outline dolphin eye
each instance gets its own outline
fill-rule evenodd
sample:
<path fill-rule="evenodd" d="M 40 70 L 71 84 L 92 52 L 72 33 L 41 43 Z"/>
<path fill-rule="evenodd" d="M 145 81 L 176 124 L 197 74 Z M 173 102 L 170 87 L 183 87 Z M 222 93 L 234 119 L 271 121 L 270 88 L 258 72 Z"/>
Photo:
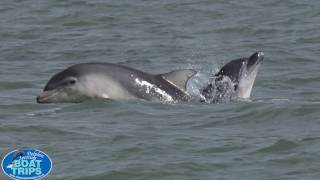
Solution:
<path fill-rule="evenodd" d="M 77 80 L 78 79 L 72 78 L 67 78 L 69 79 L 64 79 L 61 83 L 60 85 L 63 87 L 66 86 L 71 86 L 75 84 L 76 84 Z"/>
<path fill-rule="evenodd" d="M 76 83 L 76 80 L 72 79 L 67 82 L 72 85 Z"/>

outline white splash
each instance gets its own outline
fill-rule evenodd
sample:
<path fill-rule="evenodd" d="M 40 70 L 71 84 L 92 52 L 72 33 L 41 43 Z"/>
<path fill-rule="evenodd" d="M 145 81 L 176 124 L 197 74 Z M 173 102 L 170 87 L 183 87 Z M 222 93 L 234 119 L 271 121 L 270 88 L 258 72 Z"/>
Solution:
<path fill-rule="evenodd" d="M 146 88 L 146 93 L 150 94 L 150 91 L 154 91 L 155 92 L 159 95 L 161 96 L 161 100 L 168 101 L 166 102 L 171 102 L 175 100 L 167 93 L 163 90 L 157 87 L 157 86 L 146 81 L 141 80 L 137 78 L 135 78 L 135 83 L 138 85 Z"/>

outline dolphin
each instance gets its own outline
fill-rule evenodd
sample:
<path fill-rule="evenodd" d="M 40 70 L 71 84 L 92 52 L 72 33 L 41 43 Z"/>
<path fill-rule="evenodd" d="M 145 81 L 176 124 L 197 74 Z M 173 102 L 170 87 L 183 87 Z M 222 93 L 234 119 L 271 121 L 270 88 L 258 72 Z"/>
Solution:
<path fill-rule="evenodd" d="M 121 65 L 108 63 L 84 63 L 74 65 L 54 75 L 45 86 L 42 93 L 35 99 L 39 103 L 57 103 L 68 102 L 72 103 L 81 102 L 88 99 L 97 98 L 128 100 L 135 99 L 142 99 L 150 101 L 173 102 L 181 102 L 189 101 L 191 97 L 186 90 L 186 84 L 189 79 L 196 74 L 196 71 L 189 69 L 183 69 L 161 74 L 154 75 L 135 69 Z"/>
<path fill-rule="evenodd" d="M 214 77 L 210 79 L 206 86 L 202 89 L 200 94 L 200 98 L 202 102 L 215 103 L 227 102 L 233 99 L 237 99 L 238 98 L 242 99 L 246 99 L 250 98 L 251 93 L 254 82 L 259 69 L 260 65 L 264 58 L 264 52 L 256 52 L 248 57 L 233 60 L 224 65 L 214 76 Z"/>

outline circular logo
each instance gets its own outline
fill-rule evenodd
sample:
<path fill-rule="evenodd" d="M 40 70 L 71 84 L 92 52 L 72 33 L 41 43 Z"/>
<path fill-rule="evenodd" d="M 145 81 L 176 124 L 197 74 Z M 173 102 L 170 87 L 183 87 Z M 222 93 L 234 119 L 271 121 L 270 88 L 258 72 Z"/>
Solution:
<path fill-rule="evenodd" d="M 1 165 L 2 165 L 2 169 L 6 175 L 14 179 L 19 180 L 36 180 L 43 178 L 50 173 L 50 172 L 52 168 L 52 161 L 50 157 L 48 155 L 41 151 L 36 149 L 28 148 L 24 148 L 26 149 L 21 149 L 15 150 L 7 154 L 3 159 Z"/>

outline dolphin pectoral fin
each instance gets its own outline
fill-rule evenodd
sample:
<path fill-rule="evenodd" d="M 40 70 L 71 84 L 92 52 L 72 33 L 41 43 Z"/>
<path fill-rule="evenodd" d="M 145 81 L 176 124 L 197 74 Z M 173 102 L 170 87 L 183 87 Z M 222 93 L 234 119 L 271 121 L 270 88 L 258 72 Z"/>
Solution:
<path fill-rule="evenodd" d="M 186 91 L 186 89 L 187 81 L 197 73 L 195 70 L 189 69 L 179 69 L 181 70 L 177 70 L 169 72 L 164 74 L 160 74 L 159 76 L 160 76 L 164 79 L 178 88 L 184 91 Z"/>

